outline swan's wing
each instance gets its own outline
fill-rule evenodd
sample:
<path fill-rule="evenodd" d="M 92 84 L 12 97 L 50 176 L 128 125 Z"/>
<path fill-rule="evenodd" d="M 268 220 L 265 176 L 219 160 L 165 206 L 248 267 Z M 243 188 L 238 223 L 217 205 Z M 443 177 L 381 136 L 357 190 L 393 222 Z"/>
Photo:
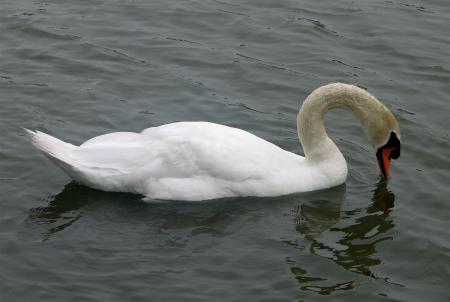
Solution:
<path fill-rule="evenodd" d="M 148 129 L 142 133 L 147 146 L 152 146 L 148 149 L 156 150 L 154 157 L 161 166 L 153 172 L 162 177 L 185 178 L 189 177 L 202 176 L 218 179 L 238 181 L 243 179 L 263 177 L 275 169 L 279 168 L 278 160 L 288 153 L 280 148 L 248 132 L 239 129 L 206 122 L 181 122 Z"/>
<path fill-rule="evenodd" d="M 294 155 L 248 132 L 239 129 L 207 122 L 180 122 L 147 129 L 140 133 L 126 132 L 119 132 L 102 135 L 89 140 L 82 144 L 76 151 L 77 162 L 86 167 L 97 169 L 113 169 L 123 174 L 136 173 L 155 179 L 166 178 L 177 178 L 182 179 L 202 176 L 217 179 L 236 181 L 252 178 L 265 178 L 269 173 L 273 173 L 285 166 L 287 158 Z"/>
<path fill-rule="evenodd" d="M 82 182 L 92 187 L 112 191 L 125 191 L 138 192 L 149 196 L 166 199 L 206 199 L 224 196 L 252 194 L 261 191 L 260 186 L 266 184 L 268 188 L 283 168 L 292 164 L 286 161 L 290 153 L 266 141 L 242 130 L 215 124 L 199 122 L 167 124 L 166 125 L 147 129 L 141 133 L 113 133 L 94 138 L 83 144 L 73 152 L 78 168 L 84 176 Z"/>
<path fill-rule="evenodd" d="M 145 190 L 144 194 L 149 198 L 166 199 L 200 200 L 231 196 L 255 196 L 272 194 L 279 183 L 286 183 L 282 177 L 292 177 L 285 171 L 286 167 L 291 167 L 298 164 L 299 156 L 288 152 L 252 134 L 239 129 L 208 123 L 179 123 L 168 125 L 166 129 L 151 129 L 144 131 L 143 135 L 147 138 L 151 138 L 159 143 L 157 148 L 161 148 L 152 162 L 151 169 L 143 169 L 151 172 L 146 179 Z"/>

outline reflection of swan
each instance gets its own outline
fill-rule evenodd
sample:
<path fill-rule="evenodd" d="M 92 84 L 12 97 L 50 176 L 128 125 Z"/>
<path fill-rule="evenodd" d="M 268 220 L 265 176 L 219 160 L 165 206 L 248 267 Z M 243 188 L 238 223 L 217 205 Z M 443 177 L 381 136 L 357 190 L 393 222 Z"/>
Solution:
<path fill-rule="evenodd" d="M 48 239 L 53 234 L 61 231 L 70 226 L 82 217 L 82 209 L 87 205 L 96 201 L 102 194 L 105 195 L 105 193 L 82 186 L 72 182 L 64 187 L 63 191 L 54 196 L 48 196 L 49 203 L 47 206 L 34 208 L 30 210 L 29 221 L 36 223 L 46 225 L 47 229 L 44 233 L 44 239 Z M 115 194 L 107 194 L 110 195 L 117 195 Z"/>
<path fill-rule="evenodd" d="M 42 229 L 43 240 L 49 239 L 55 234 L 65 230 L 84 218 L 98 222 L 106 217 L 106 222 L 100 223 L 110 223 L 112 219 L 118 219 L 122 222 L 127 221 L 132 229 L 139 225 L 145 225 L 149 228 L 156 228 L 155 233 L 166 233 L 171 234 L 173 229 L 186 229 L 190 231 L 191 235 L 204 234 L 210 233 L 214 236 L 220 236 L 226 233 L 215 225 L 217 224 L 223 226 L 232 223 L 234 219 L 246 211 L 244 206 L 236 199 L 226 199 L 208 203 L 182 203 L 168 202 L 152 203 L 142 202 L 140 196 L 124 193 L 112 193 L 99 191 L 71 182 L 65 186 L 61 192 L 53 196 L 48 196 L 48 205 L 30 209 L 27 221 L 34 224 L 33 228 Z M 249 204 L 253 201 L 244 198 Z M 125 228 L 122 223 L 121 228 Z M 97 207 L 101 207 L 100 211 Z"/>
<path fill-rule="evenodd" d="M 349 110 L 358 118 L 371 145 L 378 149 L 377 156 L 382 174 L 388 178 L 390 159 L 400 156 L 400 131 L 398 123 L 390 111 L 374 97 L 362 89 L 351 85 L 336 83 L 318 88 L 307 97 L 300 110 L 297 123 L 300 138 L 305 154 L 305 158 L 286 151 L 243 130 L 206 122 L 189 122 L 175 123 L 147 129 L 140 133 L 122 132 L 106 134 L 89 140 L 78 147 L 61 141 L 44 133 L 28 131 L 32 138 L 33 144 L 77 182 L 100 190 L 138 193 L 157 199 L 199 200 L 238 196 L 272 196 L 311 191 L 333 187 L 345 182 L 347 175 L 347 164 L 342 154 L 327 135 L 324 126 L 324 115 L 328 110 L 338 107 Z"/>
<path fill-rule="evenodd" d="M 390 240 L 390 236 L 381 235 L 395 226 L 388 215 L 390 209 L 394 206 L 395 195 L 386 188 L 387 182 L 383 178 L 377 185 L 372 196 L 372 205 L 365 209 L 365 214 L 357 211 L 345 212 L 345 218 L 340 218 L 341 211 L 340 206 L 344 195 L 329 195 L 328 198 L 321 196 L 319 202 L 311 200 L 297 208 L 298 212 L 296 219 L 296 230 L 302 234 L 310 243 L 310 252 L 333 261 L 346 270 L 370 276 L 374 278 L 380 278 L 372 273 L 371 267 L 380 264 L 381 260 L 374 256 L 377 244 L 385 240 Z M 315 282 L 327 281 L 327 276 L 312 276 L 298 263 L 290 259 L 288 263 L 292 272 L 301 284 L 303 289 L 318 291 L 323 294 L 329 294 L 334 291 L 349 289 L 353 287 L 352 281 L 329 286 L 318 286 Z M 338 223 L 345 220 L 346 223 Z"/>
<path fill-rule="evenodd" d="M 386 213 L 390 211 L 390 209 L 394 207 L 395 196 L 392 192 L 387 189 L 387 182 L 385 179 L 381 179 L 378 184 L 376 188 L 373 192 L 374 192 L 372 199 L 373 204 L 372 207 L 367 210 L 368 213 L 371 213 L 379 211 L 380 209 L 384 211 Z"/>

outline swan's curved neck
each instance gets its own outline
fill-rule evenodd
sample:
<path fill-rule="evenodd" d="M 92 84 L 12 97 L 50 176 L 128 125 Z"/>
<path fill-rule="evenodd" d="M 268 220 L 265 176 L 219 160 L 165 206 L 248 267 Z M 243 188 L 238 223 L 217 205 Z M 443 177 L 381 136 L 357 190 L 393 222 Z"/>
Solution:
<path fill-rule="evenodd" d="M 379 110 L 379 106 L 384 106 L 371 95 L 364 90 L 352 85 L 336 83 L 320 87 L 311 93 L 305 100 L 300 110 L 297 121 L 298 131 L 299 137 L 304 149 L 305 157 L 312 160 L 323 160 L 329 158 L 334 154 L 341 154 L 336 146 L 327 135 L 324 125 L 324 118 L 327 111 L 334 108 L 342 108 L 352 112 L 361 122 L 367 135 L 366 128 L 370 126 L 371 114 Z"/>

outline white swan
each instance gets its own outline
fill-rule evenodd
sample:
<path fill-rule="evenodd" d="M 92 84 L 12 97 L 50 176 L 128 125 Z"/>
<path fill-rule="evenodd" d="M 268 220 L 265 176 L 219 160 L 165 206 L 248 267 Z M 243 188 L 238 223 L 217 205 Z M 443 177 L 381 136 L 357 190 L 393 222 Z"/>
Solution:
<path fill-rule="evenodd" d="M 272 196 L 323 189 L 344 183 L 347 176 L 347 164 L 342 154 L 326 133 L 324 126 L 324 115 L 330 109 L 337 107 L 349 110 L 358 118 L 371 145 L 376 148 L 381 172 L 384 177 L 389 177 L 390 158 L 398 158 L 400 154 L 400 131 L 398 123 L 392 113 L 374 97 L 362 89 L 348 84 L 334 83 L 319 88 L 312 92 L 303 103 L 297 119 L 298 133 L 303 146 L 305 157 L 284 150 L 246 131 L 208 122 L 179 122 L 146 129 L 140 133 L 119 132 L 102 135 L 91 139 L 78 146 L 67 143 L 41 132 L 26 129 L 31 136 L 33 144 L 77 182 L 93 188 L 108 191 L 140 193 L 150 199 L 185 200 L 193 201 L 238 196 Z"/>

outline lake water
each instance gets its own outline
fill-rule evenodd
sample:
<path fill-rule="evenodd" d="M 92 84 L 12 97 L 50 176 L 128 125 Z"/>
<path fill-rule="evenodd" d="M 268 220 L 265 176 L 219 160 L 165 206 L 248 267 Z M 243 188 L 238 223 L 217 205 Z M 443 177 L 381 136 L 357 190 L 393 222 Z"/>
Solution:
<path fill-rule="evenodd" d="M 45 1 L 3 0 L 0 5 L 0 91 L 1 95 L 0 190 L 0 301 L 450 301 L 450 139 L 449 135 L 450 91 L 450 7 L 447 0 L 304 1 L 228 0 L 221 1 L 141 0 L 115 0 Z M 325 191 L 272 198 L 239 198 L 200 203 L 177 202 L 145 204 L 139 196 L 99 192 L 76 184 L 30 145 L 20 127 L 39 129 L 76 144 L 97 135 L 115 131 L 134 131 L 175 121 L 205 120 L 242 128 L 293 152 L 303 153 L 297 138 L 295 119 L 302 100 L 316 87 L 336 80 L 363 86 L 385 103 L 396 116 L 402 128 L 402 156 L 391 166 L 392 179 L 387 183 L 379 180 L 375 152 L 369 147 L 356 120 L 349 113 L 337 111 L 327 114 L 327 128 L 350 164 L 347 184 Z"/>

